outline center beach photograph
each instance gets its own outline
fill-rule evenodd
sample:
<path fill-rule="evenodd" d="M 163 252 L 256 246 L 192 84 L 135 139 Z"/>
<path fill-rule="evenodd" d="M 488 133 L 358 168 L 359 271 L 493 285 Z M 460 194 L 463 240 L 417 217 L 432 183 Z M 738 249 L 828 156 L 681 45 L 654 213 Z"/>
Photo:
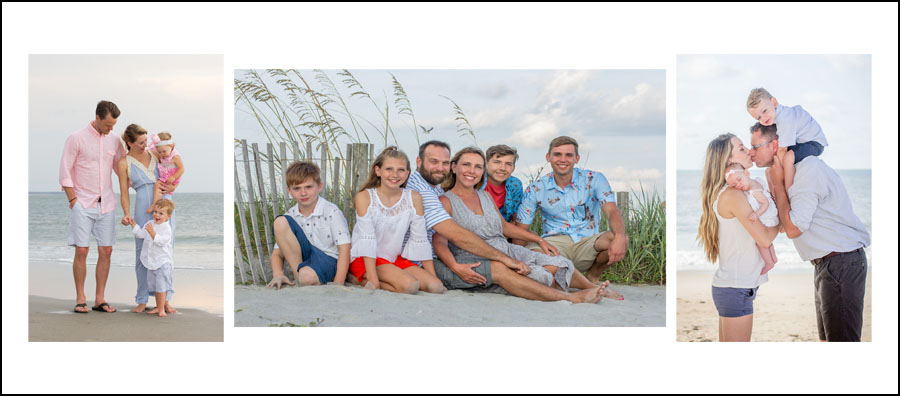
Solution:
<path fill-rule="evenodd" d="M 543 327 L 665 327 L 666 264 L 665 259 L 665 72 L 661 70 L 266 70 L 235 70 L 234 211 L 234 320 L 237 327 Z"/>

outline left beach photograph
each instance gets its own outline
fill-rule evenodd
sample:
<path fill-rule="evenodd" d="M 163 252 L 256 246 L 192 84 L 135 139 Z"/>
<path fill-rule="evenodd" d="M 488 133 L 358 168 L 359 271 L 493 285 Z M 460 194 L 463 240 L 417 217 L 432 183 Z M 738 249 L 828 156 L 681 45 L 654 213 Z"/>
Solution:
<path fill-rule="evenodd" d="M 28 148 L 28 245 L 29 341 L 158 341 L 223 342 L 223 142 L 223 55 L 31 55 L 29 59 Z"/>

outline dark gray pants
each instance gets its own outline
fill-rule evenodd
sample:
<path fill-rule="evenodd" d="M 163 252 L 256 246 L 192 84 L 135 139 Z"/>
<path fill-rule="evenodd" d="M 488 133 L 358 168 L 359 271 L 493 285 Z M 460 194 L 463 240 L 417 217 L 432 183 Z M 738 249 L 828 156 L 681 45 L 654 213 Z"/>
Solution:
<path fill-rule="evenodd" d="M 854 251 L 811 261 L 815 267 L 814 283 L 815 287 L 815 302 L 819 339 L 831 342 L 846 341 L 860 342 L 863 319 L 863 313 L 867 267 L 867 261 L 864 249 L 860 248 Z"/>

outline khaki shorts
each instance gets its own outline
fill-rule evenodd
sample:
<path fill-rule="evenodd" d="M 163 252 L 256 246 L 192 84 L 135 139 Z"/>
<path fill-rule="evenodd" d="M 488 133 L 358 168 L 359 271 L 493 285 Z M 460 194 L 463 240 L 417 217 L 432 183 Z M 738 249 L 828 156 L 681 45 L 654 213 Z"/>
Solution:
<path fill-rule="evenodd" d="M 582 271 L 586 271 L 592 267 L 598 253 L 594 248 L 594 244 L 596 240 L 602 233 L 581 239 L 575 244 L 570 236 L 563 234 L 558 234 L 546 237 L 544 239 L 559 250 L 560 254 L 573 262 L 577 270 Z M 533 242 L 529 242 L 526 248 L 533 250 L 540 250 L 540 246 Z"/>

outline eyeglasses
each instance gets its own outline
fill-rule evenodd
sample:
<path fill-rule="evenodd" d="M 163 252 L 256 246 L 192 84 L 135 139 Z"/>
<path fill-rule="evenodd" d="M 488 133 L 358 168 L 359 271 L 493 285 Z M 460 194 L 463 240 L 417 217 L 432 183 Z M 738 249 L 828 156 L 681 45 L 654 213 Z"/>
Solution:
<path fill-rule="evenodd" d="M 771 139 L 767 141 L 768 142 L 761 143 L 757 145 L 751 145 L 751 149 L 755 149 L 754 150 L 759 148 L 770 143 L 770 142 L 775 139 Z"/>

